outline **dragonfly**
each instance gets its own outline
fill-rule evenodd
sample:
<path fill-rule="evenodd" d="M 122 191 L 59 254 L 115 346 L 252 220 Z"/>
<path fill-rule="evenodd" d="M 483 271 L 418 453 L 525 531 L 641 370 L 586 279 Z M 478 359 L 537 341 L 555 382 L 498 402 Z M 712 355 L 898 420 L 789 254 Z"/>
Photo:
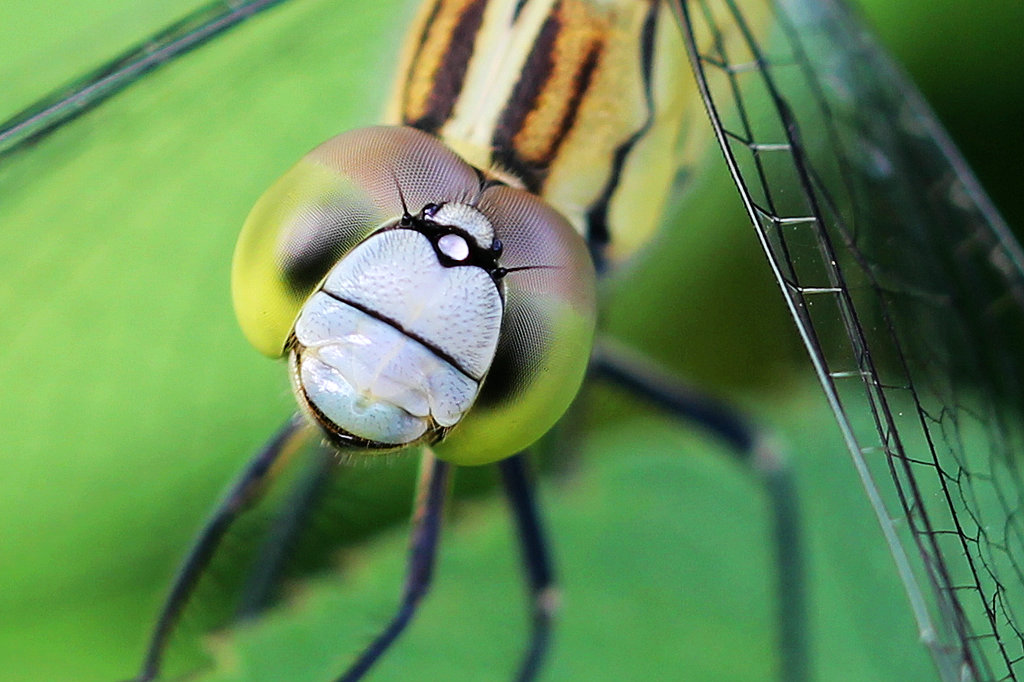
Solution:
<path fill-rule="evenodd" d="M 1020 262 L 1013 244 L 939 130 L 931 129 L 909 90 L 907 110 L 890 111 L 883 92 L 861 91 L 849 61 L 838 61 L 822 80 L 849 100 L 832 102 L 812 87 L 806 101 L 819 103 L 815 115 L 827 125 L 807 126 L 789 108 L 802 72 L 811 62 L 799 49 L 816 55 L 824 48 L 813 39 L 824 40 L 839 54 L 851 54 L 859 42 L 842 43 L 850 28 L 845 15 L 823 8 L 821 16 L 784 7 L 767 38 L 742 13 L 734 12 L 729 36 L 752 34 L 750 40 L 722 40 L 717 11 L 687 6 L 676 8 L 700 79 L 703 98 L 725 122 L 714 130 L 727 151 L 747 206 L 777 267 L 789 300 L 840 419 L 865 391 L 883 444 L 872 449 L 870 427 L 866 436 L 844 423 L 845 436 L 862 463 L 882 469 L 866 479 L 870 493 L 887 473 L 906 486 L 906 509 L 880 513 L 914 602 L 918 622 L 945 679 L 1014 679 L 1014 644 L 1013 587 L 1015 546 L 1013 500 L 1003 493 L 1015 491 L 1013 419 L 1015 404 L 1012 344 L 1000 335 L 1016 333 L 1015 278 Z M 980 268 L 997 282 L 961 282 L 952 289 L 993 295 L 961 327 L 986 336 L 976 347 L 991 348 L 995 358 L 975 356 L 938 345 L 910 346 L 889 327 L 892 320 L 935 320 L 924 312 L 953 305 L 950 291 L 931 288 L 937 281 L 927 258 L 921 272 L 912 272 L 894 240 L 904 233 L 874 233 L 879 228 L 844 222 L 850 216 L 895 214 L 888 202 L 895 196 L 922 196 L 931 204 L 959 209 L 953 226 L 982 225 L 959 239 L 935 238 L 957 268 Z M 896 159 L 888 147 L 860 147 L 841 136 L 859 133 L 853 140 L 887 139 L 885 130 L 859 131 L 854 94 L 880 97 L 878 108 L 924 128 L 897 131 L 898 144 L 910 135 L 924 140 L 917 151 L 939 175 L 908 174 L 913 182 L 904 193 L 893 189 Z M 935 461 L 951 452 L 958 468 L 941 474 L 938 482 L 957 480 L 951 509 L 967 509 L 976 529 L 931 527 L 943 508 L 934 509 L 933 497 L 914 490 L 930 465 L 927 457 L 905 455 L 903 441 L 913 437 L 922 434 L 946 445 L 925 444 Z M 970 428 L 984 428 L 990 442 L 979 474 L 972 460 L 955 448 L 967 441 Z M 973 585 L 956 581 L 964 567 L 954 561 L 959 553 L 944 547 L 946 538 L 960 538 L 963 553 L 985 567 Z M 979 514 L 991 504 L 1007 531 L 1000 542 L 987 542 L 992 522 Z M 805 202 L 822 204 L 809 212 L 789 211 L 801 201 L 785 194 L 795 188 L 805 188 Z M 801 226 L 826 224 L 831 216 L 833 251 L 825 249 L 829 233 L 800 230 Z M 818 267 L 827 275 L 820 284 L 802 284 Z M 763 78 L 752 94 L 745 90 L 749 74 Z M 759 143 L 762 123 L 779 136 Z M 958 337 L 942 326 L 928 340 Z M 748 118 L 746 109 L 769 112 L 767 119 Z M 850 157 L 850 148 L 860 152 L 836 167 L 829 159 Z M 743 60 L 727 56 L 726 46 L 740 50 Z M 775 167 L 776 156 L 800 162 Z M 994 632 L 974 629 L 987 618 Z M 839 272 L 859 278 L 852 284 L 838 278 Z M 897 378 L 880 380 L 878 367 Z M 996 502 L 978 493 L 986 485 Z M 811 154 L 811 150 L 826 149 L 824 160 Z M 843 333 L 855 350 L 843 349 Z M 901 532 L 911 536 L 902 543 L 894 536 Z M 985 596 L 972 602 L 960 594 Z M 890 515 L 904 519 L 904 525 L 891 522 Z M 908 403 L 907 393 L 923 393 Z M 890 73 L 882 83 L 900 78 Z M 865 54 L 875 57 L 869 42 Z M 952 518 L 963 522 L 963 511 Z"/>

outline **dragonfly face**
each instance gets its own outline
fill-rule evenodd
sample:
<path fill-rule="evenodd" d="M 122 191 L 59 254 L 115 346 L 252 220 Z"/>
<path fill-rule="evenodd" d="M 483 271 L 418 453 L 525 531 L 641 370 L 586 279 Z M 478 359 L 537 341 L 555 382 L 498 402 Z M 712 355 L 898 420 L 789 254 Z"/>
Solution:
<path fill-rule="evenodd" d="M 564 218 L 527 192 L 481 174 L 432 137 L 414 129 L 378 127 L 345 133 L 316 148 L 266 192 L 249 216 L 236 250 L 232 279 L 236 310 L 249 339 L 268 356 L 289 355 L 293 385 L 300 404 L 336 444 L 353 453 L 386 452 L 434 442 L 441 456 L 461 464 L 485 464 L 521 451 L 542 435 L 563 414 L 583 379 L 595 322 L 594 274 L 585 243 Z M 564 341 L 573 352 L 560 351 L 554 340 Z"/>

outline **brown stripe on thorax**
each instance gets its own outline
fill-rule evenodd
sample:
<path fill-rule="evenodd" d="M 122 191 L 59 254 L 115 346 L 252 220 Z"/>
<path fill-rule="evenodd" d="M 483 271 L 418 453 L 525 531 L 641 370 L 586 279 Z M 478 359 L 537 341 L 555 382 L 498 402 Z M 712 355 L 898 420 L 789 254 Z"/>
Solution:
<path fill-rule="evenodd" d="M 576 119 L 580 107 L 600 62 L 609 28 L 606 16 L 595 13 L 592 6 L 575 0 L 561 0 L 544 23 L 524 64 L 523 71 L 495 128 L 492 143 L 495 150 L 494 161 L 521 176 L 529 188 L 537 192 L 547 170 Z"/>
<path fill-rule="evenodd" d="M 439 0 L 432 9 L 421 31 L 418 45 L 407 70 L 402 98 L 401 116 L 403 123 L 435 133 L 450 116 L 463 86 L 469 62 L 473 54 L 476 36 L 480 29 L 488 0 Z"/>

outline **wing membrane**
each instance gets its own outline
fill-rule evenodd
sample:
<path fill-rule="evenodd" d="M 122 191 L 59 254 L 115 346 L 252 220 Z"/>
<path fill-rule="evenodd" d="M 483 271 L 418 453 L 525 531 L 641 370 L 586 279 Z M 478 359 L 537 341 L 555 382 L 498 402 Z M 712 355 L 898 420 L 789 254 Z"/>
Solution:
<path fill-rule="evenodd" d="M 192 12 L 93 70 L 49 94 L 0 124 L 0 160 L 29 144 L 38 141 L 61 126 L 102 103 L 153 70 L 173 61 L 265 10 L 278 4 L 283 0 L 248 0 L 237 2 L 214 1 Z"/>
<path fill-rule="evenodd" d="M 1014 680 L 1024 672 L 1024 541 L 1021 410 L 1024 400 L 1024 273 L 1022 251 L 915 89 L 874 43 L 846 7 L 831 0 L 790 0 L 736 3 L 729 0 L 697 0 L 675 4 L 696 76 L 723 152 L 875 507 L 907 588 L 924 640 L 931 648 L 944 680 Z M 866 408 L 872 417 L 863 424 L 850 415 Z"/>

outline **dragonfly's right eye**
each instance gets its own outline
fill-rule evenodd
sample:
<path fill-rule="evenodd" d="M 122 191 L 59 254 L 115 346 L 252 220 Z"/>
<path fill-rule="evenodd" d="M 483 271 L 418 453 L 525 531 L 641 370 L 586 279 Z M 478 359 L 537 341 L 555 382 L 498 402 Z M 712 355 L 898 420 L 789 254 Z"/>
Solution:
<path fill-rule="evenodd" d="M 396 450 L 420 443 L 438 443 L 438 455 L 466 465 L 484 463 L 510 456 L 540 437 L 564 412 L 582 381 L 594 330 L 594 272 L 583 240 L 562 216 L 530 193 L 482 181 L 479 173 L 430 135 L 412 129 L 380 127 L 345 133 L 313 150 L 269 189 L 252 210 L 238 243 L 233 269 L 233 293 L 241 327 L 256 347 L 270 356 L 289 355 L 296 398 L 335 443 L 365 452 Z"/>

